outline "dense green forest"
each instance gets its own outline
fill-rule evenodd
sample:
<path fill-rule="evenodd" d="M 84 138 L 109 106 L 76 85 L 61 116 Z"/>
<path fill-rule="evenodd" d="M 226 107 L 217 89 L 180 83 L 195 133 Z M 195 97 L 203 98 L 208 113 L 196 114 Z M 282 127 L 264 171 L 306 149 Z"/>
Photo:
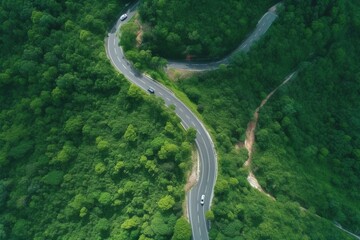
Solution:
<path fill-rule="evenodd" d="M 161 100 L 143 93 L 135 86 L 130 84 L 112 68 L 106 56 L 104 46 L 104 36 L 125 3 L 113 0 L 67 1 L 5 1 L 0 4 L 0 168 L 0 239 L 188 239 L 191 232 L 189 224 L 182 217 L 184 175 L 189 168 L 193 133 L 181 130 L 178 119 L 171 110 L 164 108 Z M 213 129 L 219 156 L 219 173 L 212 210 L 206 216 L 212 220 L 210 239 L 350 239 L 347 235 L 333 226 L 334 220 L 359 235 L 360 229 L 359 190 L 360 180 L 359 103 L 360 4 L 355 0 L 302 1 L 284 0 L 284 6 L 277 21 L 263 39 L 246 55 L 238 55 L 229 66 L 176 83 L 198 107 L 208 125 Z M 163 66 L 163 60 L 151 55 L 150 50 L 163 56 L 182 57 L 187 54 L 211 57 L 219 57 L 236 46 L 273 2 L 262 1 L 247 7 L 245 3 L 210 1 L 182 1 L 181 4 L 169 1 L 143 1 L 140 10 L 142 19 L 149 23 L 150 30 L 144 33 L 143 60 L 146 67 Z M 244 140 L 245 129 L 254 111 L 264 97 L 283 81 L 284 77 L 295 70 L 299 70 L 298 76 L 277 92 L 261 111 L 253 169 L 265 189 L 275 197 L 276 202 L 251 188 L 246 181 L 247 170 L 242 168 L 246 155 L 245 149 L 235 150 L 234 145 Z"/>
<path fill-rule="evenodd" d="M 144 93 L 126 81 L 123 76 L 116 73 L 105 55 L 104 42 L 106 31 L 114 22 L 124 4 L 114 0 L 68 1 L 42 0 L 26 1 L 1 1 L 0 10 L 0 167 L 0 239 L 172 239 L 188 239 L 191 232 L 190 225 L 182 218 L 184 195 L 185 174 L 191 163 L 190 158 L 194 134 L 183 131 L 179 124 L 179 120 L 171 110 L 164 107 L 163 101 Z"/>
<path fill-rule="evenodd" d="M 144 23 L 143 28 L 144 32 L 142 45 L 142 49 L 149 50 L 155 54 L 168 58 L 177 58 L 184 59 L 188 57 L 199 60 L 209 60 L 213 58 L 219 58 L 237 47 L 239 43 L 256 25 L 261 16 L 273 5 L 279 1 L 273 0 L 258 0 L 254 1 L 236 0 L 220 1 L 188 0 L 184 1 L 170 0 L 167 1 L 143 0 L 140 5 L 139 11 L 141 18 Z"/>
<path fill-rule="evenodd" d="M 359 77 L 360 7 L 357 1 L 307 1 L 285 0 L 277 20 L 263 39 L 255 45 L 249 53 L 237 55 L 229 66 L 221 66 L 219 70 L 208 73 L 199 74 L 176 82 L 196 105 L 206 121 L 213 129 L 219 152 L 219 177 L 216 185 L 213 211 L 214 217 L 210 233 L 211 239 L 345 239 L 349 237 L 334 227 L 334 221 L 355 233 L 360 234 L 359 188 L 360 182 L 360 140 Z M 280 89 L 260 112 L 260 120 L 256 134 L 255 156 L 253 170 L 258 177 L 262 186 L 277 199 L 276 202 L 250 188 L 246 182 L 246 170 L 241 168 L 246 158 L 246 149 L 235 150 L 234 145 L 244 141 L 247 124 L 261 101 L 291 73 L 298 69 L 298 76 Z"/>

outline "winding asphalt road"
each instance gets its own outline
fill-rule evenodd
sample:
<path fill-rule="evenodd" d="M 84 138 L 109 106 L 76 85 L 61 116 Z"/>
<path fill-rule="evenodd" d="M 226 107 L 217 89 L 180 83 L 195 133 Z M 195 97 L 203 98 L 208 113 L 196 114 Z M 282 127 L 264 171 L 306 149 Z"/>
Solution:
<path fill-rule="evenodd" d="M 106 41 L 106 49 L 107 55 L 114 67 L 121 73 L 131 82 L 146 91 L 150 87 L 155 90 L 155 95 L 164 99 L 166 106 L 174 105 L 176 114 L 178 115 L 185 129 L 192 127 L 196 129 L 197 133 L 195 141 L 198 151 L 200 161 L 199 166 L 199 177 L 198 182 L 190 191 L 187 196 L 188 210 L 188 214 L 192 229 L 192 237 L 196 240 L 200 239 L 205 240 L 209 239 L 208 234 L 209 224 L 205 217 L 206 211 L 210 209 L 214 191 L 214 187 L 217 175 L 217 157 L 213 142 L 209 134 L 204 126 L 201 122 L 172 92 L 149 77 L 140 73 L 134 69 L 130 63 L 125 59 L 123 51 L 119 44 L 118 36 L 116 35 L 122 24 L 128 21 L 135 14 L 137 3 L 127 10 L 128 18 L 124 21 L 118 20 L 115 25 L 108 34 Z M 263 34 L 264 34 L 276 17 L 275 13 L 266 13 L 259 22 L 255 31 L 240 46 L 236 51 L 248 51 L 251 45 Z M 195 70 L 207 70 L 215 68 L 221 64 L 228 62 L 229 57 L 215 63 L 200 64 L 195 65 L 173 62 L 169 64 L 171 67 L 192 69 Z M 200 204 L 201 195 L 205 195 L 204 205 Z"/>
<path fill-rule="evenodd" d="M 167 106 L 174 105 L 176 114 L 180 117 L 181 122 L 185 129 L 192 127 L 196 129 L 197 133 L 195 141 L 197 146 L 200 159 L 200 174 L 198 183 L 192 188 L 187 197 L 188 205 L 188 213 L 192 227 L 192 231 L 193 239 L 208 239 L 208 227 L 205 218 L 205 212 L 210 208 L 211 200 L 213 196 L 213 191 L 216 180 L 217 172 L 217 163 L 216 154 L 213 143 L 209 134 L 201 122 L 172 92 L 148 77 L 137 72 L 125 58 L 116 35 L 117 31 L 124 22 L 118 21 L 106 39 L 106 50 L 109 58 L 116 69 L 120 72 L 130 81 L 146 91 L 150 87 L 154 89 L 156 95 L 164 99 Z M 206 196 L 204 206 L 200 205 L 200 199 L 203 194 Z M 128 20 L 134 15 L 134 11 L 128 11 Z"/>

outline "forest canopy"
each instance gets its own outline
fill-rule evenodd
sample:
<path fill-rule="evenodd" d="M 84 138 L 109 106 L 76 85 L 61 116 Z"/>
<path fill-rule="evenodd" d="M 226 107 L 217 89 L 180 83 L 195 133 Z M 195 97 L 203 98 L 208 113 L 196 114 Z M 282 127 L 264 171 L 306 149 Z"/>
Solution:
<path fill-rule="evenodd" d="M 191 0 L 180 1 L 174 0 L 163 1 L 151 0 L 145 0 L 140 3 L 139 11 L 144 27 L 143 43 L 141 47 L 146 50 L 151 50 L 154 54 L 173 59 L 176 58 L 184 59 L 188 57 L 199 60 L 207 60 L 215 58 L 219 58 L 236 48 L 245 37 L 255 26 L 263 14 L 273 5 L 278 2 L 273 0 L 257 0 L 253 1 L 235 0 L 222 1 L 208 0 L 207 1 Z"/>
<path fill-rule="evenodd" d="M 39 239 L 165 239 L 179 239 L 182 230 L 189 232 L 190 224 L 182 218 L 183 187 L 185 180 L 185 172 L 190 168 L 191 140 L 179 124 L 179 120 L 172 110 L 164 107 L 163 101 L 140 91 L 137 87 L 129 84 L 125 78 L 114 70 L 106 56 L 104 45 L 106 30 L 110 27 L 125 4 L 115 0 L 101 1 L 97 0 L 85 1 L 1 1 L 0 10 L 0 57 L 0 239 L 18 240 Z M 178 146 L 169 153 L 167 146 Z M 171 125 L 173 131 L 169 132 L 166 127 Z"/>

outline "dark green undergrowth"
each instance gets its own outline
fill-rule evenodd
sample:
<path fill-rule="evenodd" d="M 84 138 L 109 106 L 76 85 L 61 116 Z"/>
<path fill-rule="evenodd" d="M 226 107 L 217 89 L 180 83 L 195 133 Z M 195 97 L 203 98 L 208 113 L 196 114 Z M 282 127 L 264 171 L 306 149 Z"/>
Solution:
<path fill-rule="evenodd" d="M 117 1 L 93 1 L 2 1 L 0 11 L 2 22 L 0 32 L 1 47 L 0 71 L 0 239 L 172 239 L 189 239 L 190 225 L 181 217 L 184 194 L 185 173 L 189 169 L 193 135 L 183 131 L 175 114 L 164 106 L 163 101 L 147 94 L 129 83 L 113 69 L 106 56 L 104 45 L 104 36 L 123 6 Z"/>

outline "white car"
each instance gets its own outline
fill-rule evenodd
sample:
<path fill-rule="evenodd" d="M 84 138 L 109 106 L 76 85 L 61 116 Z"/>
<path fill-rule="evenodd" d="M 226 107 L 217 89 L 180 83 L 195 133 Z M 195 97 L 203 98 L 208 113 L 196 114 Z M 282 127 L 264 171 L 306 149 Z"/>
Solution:
<path fill-rule="evenodd" d="M 204 203 L 205 195 L 202 195 L 201 197 L 200 204 L 203 205 L 204 205 Z"/>
<path fill-rule="evenodd" d="M 127 14 L 123 14 L 122 16 L 121 14 L 120 20 L 123 21 L 129 16 Z"/>

